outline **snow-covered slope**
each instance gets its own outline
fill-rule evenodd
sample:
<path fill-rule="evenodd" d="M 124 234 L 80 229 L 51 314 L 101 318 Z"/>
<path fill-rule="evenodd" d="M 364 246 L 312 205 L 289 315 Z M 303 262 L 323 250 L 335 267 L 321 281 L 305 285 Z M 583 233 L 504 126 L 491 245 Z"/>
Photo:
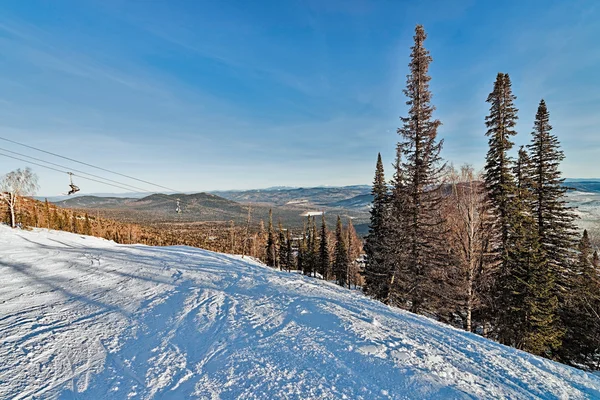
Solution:
<path fill-rule="evenodd" d="M 0 399 L 43 398 L 123 399 L 128 398 L 278 399 L 313 398 L 383 399 L 514 398 L 600 398 L 600 378 L 490 342 L 481 338 L 381 304 L 334 285 L 288 273 L 274 271 L 248 260 L 187 247 L 162 248 L 120 245 L 99 239 L 52 231 L 16 231 L 0 225 Z"/>

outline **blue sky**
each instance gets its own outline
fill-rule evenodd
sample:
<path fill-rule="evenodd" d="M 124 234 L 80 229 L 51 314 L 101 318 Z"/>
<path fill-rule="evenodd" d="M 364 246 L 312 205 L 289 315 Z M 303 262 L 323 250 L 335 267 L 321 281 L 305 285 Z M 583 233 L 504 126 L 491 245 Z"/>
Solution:
<path fill-rule="evenodd" d="M 542 97 L 547 101 L 553 125 L 567 156 L 562 168 L 567 177 L 599 177 L 600 117 L 600 4 L 596 1 L 359 1 L 351 0 L 253 1 L 35 1 L 7 0 L 0 2 L 0 135 L 57 153 L 183 191 L 257 188 L 282 185 L 299 186 L 370 184 L 378 151 L 390 171 L 400 116 L 407 112 L 402 93 L 415 23 L 423 24 L 429 36 L 426 44 L 435 60 L 430 69 L 436 115 L 443 123 L 438 135 L 445 140 L 444 157 L 454 164 L 470 163 L 482 168 L 487 145 L 483 120 L 489 109 L 485 101 L 498 71 L 510 73 L 520 112 L 518 144 L 528 143 L 537 104 Z M 67 175 L 33 166 L 40 178 L 41 195 L 64 193 Z M 0 141 L 0 147 L 80 168 L 84 168 Z M 84 192 L 116 192 L 120 189 L 80 180 Z M 27 163 L 0 157 L 0 172 L 22 167 Z M 87 168 L 91 172 L 118 180 L 127 180 Z"/>

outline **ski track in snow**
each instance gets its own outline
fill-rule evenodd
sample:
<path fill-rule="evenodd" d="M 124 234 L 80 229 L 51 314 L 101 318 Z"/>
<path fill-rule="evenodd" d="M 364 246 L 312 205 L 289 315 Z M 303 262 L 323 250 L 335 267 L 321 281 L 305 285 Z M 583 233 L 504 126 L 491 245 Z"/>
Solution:
<path fill-rule="evenodd" d="M 138 245 L 119 245 L 106 240 L 54 231 L 17 231 L 0 225 L 0 399 L 107 399 L 191 399 L 467 399 L 471 398 L 554 399 L 600 398 L 600 377 L 511 349 L 419 316 L 388 307 L 349 290 L 295 274 L 275 271 L 247 259 L 182 246 L 161 248 Z"/>

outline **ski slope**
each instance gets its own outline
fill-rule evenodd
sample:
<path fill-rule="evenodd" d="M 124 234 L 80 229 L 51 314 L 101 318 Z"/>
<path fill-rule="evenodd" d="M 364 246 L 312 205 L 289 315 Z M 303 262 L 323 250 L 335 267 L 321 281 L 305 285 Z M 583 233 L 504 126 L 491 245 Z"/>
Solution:
<path fill-rule="evenodd" d="M 235 399 L 464 399 L 468 398 L 559 399 L 600 398 L 600 377 L 511 349 L 410 313 L 386 307 L 357 293 L 295 274 L 275 271 L 249 260 L 187 247 L 150 247 L 139 245 L 119 245 L 106 240 L 55 231 L 18 231 L 0 225 L 0 399 L 44 398 L 77 399 Z"/>

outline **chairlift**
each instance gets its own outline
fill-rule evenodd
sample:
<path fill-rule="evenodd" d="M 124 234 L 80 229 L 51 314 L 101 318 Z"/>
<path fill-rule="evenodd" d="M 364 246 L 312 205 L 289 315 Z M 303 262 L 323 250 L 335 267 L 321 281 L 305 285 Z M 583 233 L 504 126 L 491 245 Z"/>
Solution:
<path fill-rule="evenodd" d="M 70 180 L 70 185 L 69 183 L 70 189 L 70 191 L 66 194 L 71 195 L 79 191 L 80 191 L 79 187 L 74 184 L 73 183 L 72 177 L 73 173 L 69 172 L 68 172 Z"/>

